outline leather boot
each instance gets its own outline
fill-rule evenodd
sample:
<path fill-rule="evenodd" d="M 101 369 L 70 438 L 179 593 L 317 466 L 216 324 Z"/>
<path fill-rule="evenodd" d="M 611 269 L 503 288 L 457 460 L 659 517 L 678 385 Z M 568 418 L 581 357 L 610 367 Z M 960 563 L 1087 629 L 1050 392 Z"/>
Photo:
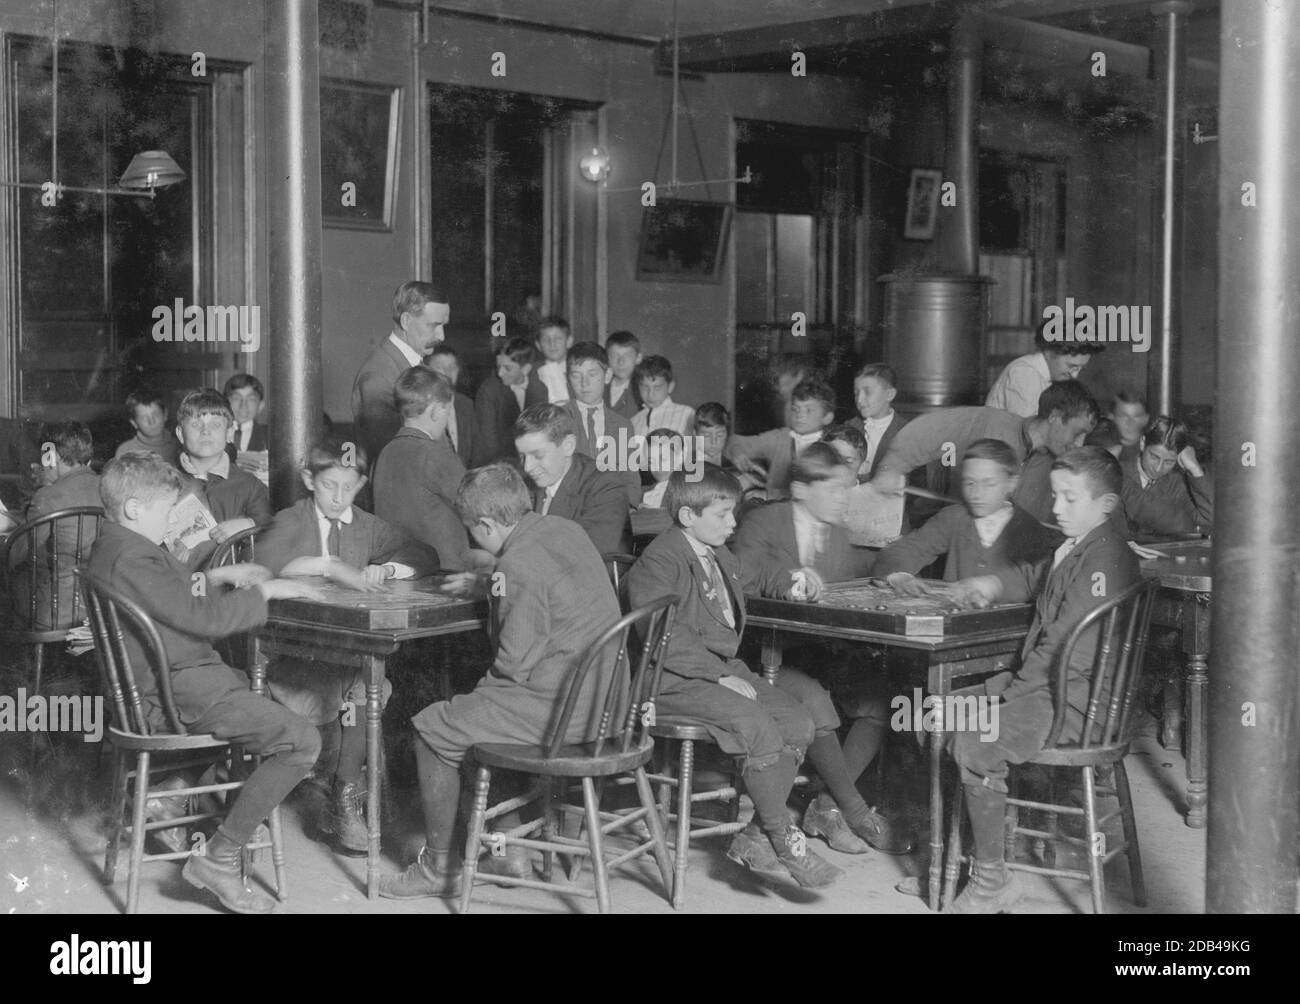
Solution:
<path fill-rule="evenodd" d="M 334 834 L 340 847 L 346 852 L 354 854 L 366 854 L 368 850 L 368 831 L 364 815 L 365 792 L 358 783 L 345 783 L 335 778 L 328 813 L 328 822 L 321 825 L 321 829 Z"/>
<path fill-rule="evenodd" d="M 848 854 L 864 854 L 870 852 L 867 842 L 853 832 L 833 799 L 822 793 L 810 802 L 803 816 L 801 827 L 804 833 L 810 836 L 822 836 L 833 850 Z"/>
<path fill-rule="evenodd" d="M 726 853 L 727 858 L 745 867 L 758 877 L 788 885 L 794 880 L 789 872 L 777 857 L 770 840 L 755 822 L 751 822 L 746 828 L 735 835 Z"/>
<path fill-rule="evenodd" d="M 205 844 L 205 853 L 201 856 L 192 854 L 187 860 L 182 871 L 183 878 L 197 888 L 206 889 L 214 893 L 222 905 L 233 912 L 244 914 L 267 914 L 273 912 L 277 903 L 262 892 L 252 889 L 245 880 L 242 867 L 243 847 L 230 840 L 219 831 Z"/>
<path fill-rule="evenodd" d="M 1021 898 L 1022 892 L 1003 860 L 997 860 L 984 862 L 976 861 L 972 862 L 969 881 L 961 894 L 942 911 L 947 914 L 995 914 L 1010 911 Z"/>
<path fill-rule="evenodd" d="M 379 895 L 384 898 L 409 899 L 433 897 L 454 898 L 460 896 L 461 884 L 461 867 L 458 857 L 449 851 L 433 852 L 426 846 L 421 851 L 416 860 L 403 872 L 396 875 L 382 876 L 379 881 Z"/>
<path fill-rule="evenodd" d="M 771 834 L 769 838 L 777 858 L 800 887 L 808 889 L 826 888 L 844 874 L 841 869 L 827 862 L 807 847 L 806 836 L 798 827 L 790 826 L 779 836 Z"/>

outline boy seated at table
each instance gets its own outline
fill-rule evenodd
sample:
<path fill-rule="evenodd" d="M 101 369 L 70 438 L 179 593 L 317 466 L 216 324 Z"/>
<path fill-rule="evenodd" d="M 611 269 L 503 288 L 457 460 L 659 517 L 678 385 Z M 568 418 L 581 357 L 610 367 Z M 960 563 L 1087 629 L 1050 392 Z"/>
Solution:
<path fill-rule="evenodd" d="M 979 575 L 993 574 L 1003 567 L 1037 560 L 1050 551 L 1054 536 L 1024 510 L 1010 500 L 1017 487 L 1021 465 L 1011 447 L 999 440 L 987 438 L 974 441 L 966 450 L 960 467 L 963 504 L 947 506 L 920 527 L 894 541 L 880 552 L 871 574 L 886 581 L 899 593 L 918 597 L 926 592 L 925 580 L 915 577 L 936 560 L 945 558 L 942 580 L 948 582 Z"/>
<path fill-rule="evenodd" d="M 1074 628 L 1090 611 L 1141 580 L 1138 560 L 1109 516 L 1119 506 L 1123 480 L 1118 460 L 1098 447 L 1079 447 L 1065 452 L 1053 462 L 1050 476 L 1054 515 L 1067 540 L 1049 557 L 1009 566 L 992 575 L 961 579 L 952 586 L 956 603 L 980 607 L 996 602 L 1035 601 L 1035 615 L 1021 650 L 1018 670 L 986 681 L 985 693 L 1000 698 L 997 738 L 992 739 L 976 730 L 953 733 L 953 754 L 961 772 L 974 842 L 970 881 L 960 896 L 946 910 L 952 913 L 998 913 L 1012 908 L 1021 895 L 1004 862 L 1007 780 L 1010 765 L 1026 762 L 1041 751 L 1054 721 L 1054 661 Z M 1095 626 L 1076 646 L 1068 672 L 1065 740 L 1078 737 L 1089 696 L 1091 669 L 1100 626 Z"/>
<path fill-rule="evenodd" d="M 645 490 L 641 503 L 631 514 L 632 536 L 640 538 L 658 534 L 672 527 L 672 519 L 663 507 L 665 493 L 672 472 L 684 469 L 686 444 L 685 438 L 673 429 L 661 428 L 653 431 L 646 437 L 645 446 L 648 473 L 653 480 L 653 485 Z"/>
<path fill-rule="evenodd" d="M 230 405 L 234 418 L 233 426 L 230 431 L 230 445 L 234 447 L 236 453 L 268 451 L 269 439 L 266 423 L 256 421 L 265 406 L 265 397 L 263 385 L 257 377 L 247 373 L 236 373 L 226 381 L 222 392 Z"/>
<path fill-rule="evenodd" d="M 464 527 L 454 511 L 454 496 L 466 471 L 444 432 L 454 407 L 452 384 L 444 375 L 424 366 L 413 366 L 401 374 L 395 383 L 394 394 L 403 425 L 381 452 L 374 466 L 373 494 L 375 515 L 437 551 L 443 570 L 460 571 L 468 567 L 469 542 Z"/>
<path fill-rule="evenodd" d="M 892 403 L 896 395 L 896 374 L 892 367 L 883 363 L 873 363 L 863 367 L 854 379 L 855 405 L 859 414 L 847 423 L 863 433 L 865 443 L 863 469 L 858 473 L 866 480 L 870 480 L 878 462 L 885 456 L 890 442 L 898 431 L 906 424 L 907 420 L 893 409 Z"/>
<path fill-rule="evenodd" d="M 861 673 L 861 653 L 832 645 L 802 646 L 777 675 L 777 686 L 799 701 L 812 716 L 816 732 L 806 754 L 826 788 L 808 806 L 801 823 L 805 834 L 824 837 L 831 848 L 849 854 L 867 853 L 868 844 L 889 853 L 902 854 L 910 850 L 912 840 L 866 803 L 857 788 L 857 781 L 877 755 L 889 727 L 889 691 L 880 682 Z M 824 584 L 867 576 L 872 570 L 873 552 L 852 547 L 843 526 L 850 490 L 855 486 L 858 466 L 846 464 L 832 446 L 814 442 L 794 462 L 791 485 L 792 500 L 751 508 L 743 517 L 730 547 L 744 565 L 777 570 L 799 567 L 812 568 Z M 835 705 L 839 704 L 852 721 L 842 747 L 837 734 L 841 721 Z"/>
<path fill-rule="evenodd" d="M 629 421 L 641 410 L 642 404 L 634 376 L 636 367 L 642 362 L 640 341 L 631 331 L 621 330 L 610 333 L 604 345 L 608 360 L 611 378 L 605 389 L 605 402 L 609 408 Z"/>
<path fill-rule="evenodd" d="M 256 477 L 231 462 L 226 447 L 235 418 L 228 400 L 216 390 L 204 389 L 191 392 L 184 397 L 178 410 L 176 435 L 182 445 L 177 465 L 186 475 L 186 494 L 194 494 L 204 502 L 217 525 L 208 532 L 210 540 L 202 543 L 185 560 L 194 568 L 220 543 L 248 527 L 269 525 L 273 516 L 268 488 Z"/>
<path fill-rule="evenodd" d="M 633 438 L 631 423 L 605 403 L 604 395 L 611 373 L 606 351 L 597 342 L 578 342 L 570 348 L 567 355 L 568 378 L 571 397 L 562 407 L 574 422 L 577 452 L 599 462 L 601 469 L 617 474 L 624 485 L 629 505 L 634 508 L 642 501 L 641 476 L 634 466 L 626 463 Z"/>
<path fill-rule="evenodd" d="M 735 478 L 713 465 L 705 464 L 699 480 L 687 480 L 685 472 L 673 473 L 664 502 L 675 524 L 648 546 L 625 577 L 632 609 L 668 595 L 678 600 L 677 613 L 666 656 L 657 714 L 702 726 L 723 752 L 743 759 L 743 783 L 754 805 L 754 819 L 733 839 L 726 856 L 762 878 L 807 889 L 831 885 L 842 872 L 807 848 L 804 834 L 791 824 L 785 808 L 800 762 L 814 738 L 814 723 L 806 708 L 781 688 L 771 686 L 736 657 L 745 624 L 745 592 L 789 599 L 804 591 L 810 600 L 819 595 L 820 581 L 813 570 L 756 566 L 738 560 L 724 545 L 735 526 L 734 512 L 741 490 Z"/>
<path fill-rule="evenodd" d="M 23 565 L 30 555 L 29 546 L 36 551 L 35 583 L 27 582 L 26 567 L 16 584 L 15 610 L 25 614 L 29 607 L 26 600 L 33 585 L 36 593 L 36 619 L 29 627 L 39 630 L 58 630 L 73 627 L 81 621 L 84 611 L 78 600 L 73 572 L 79 541 L 83 558 L 87 555 L 96 535 L 96 521 L 88 516 L 63 522 L 52 532 L 49 524 L 16 540 L 9 553 L 11 569 Z M 42 462 L 47 480 L 33 495 L 26 512 L 27 522 L 66 509 L 80 507 L 101 508 L 100 479 L 88 466 L 93 454 L 92 436 L 86 425 L 76 421 L 49 424 L 41 430 Z M 59 556 L 59 578 L 53 582 L 53 557 Z M 57 591 L 57 611 L 54 602 Z"/>
<path fill-rule="evenodd" d="M 202 855 L 187 858 L 182 874 L 193 885 L 211 890 L 226 908 L 238 913 L 270 913 L 275 905 L 269 897 L 247 885 L 242 872 L 243 850 L 260 824 L 310 771 L 320 751 L 320 739 L 310 723 L 278 704 L 249 690 L 247 679 L 222 662 L 211 641 L 256 628 L 267 621 L 269 599 L 318 596 L 306 585 L 275 579 L 261 566 L 238 565 L 209 570 L 205 577 L 206 588 L 196 593 L 190 571 L 159 546 L 168 530 L 174 508 L 184 488 L 182 475 L 158 455 L 130 454 L 109 462 L 101 479 L 101 496 L 107 519 L 86 564 L 88 578 L 135 601 L 154 622 L 170 663 L 171 687 L 178 714 L 191 734 L 210 734 L 238 745 L 248 754 L 267 757 L 255 766 Z M 160 732 L 170 732 L 154 675 L 133 630 L 125 630 L 129 663 L 149 725 Z M 222 592 L 217 586 L 243 587 Z"/>
<path fill-rule="evenodd" d="M 667 427 L 686 435 L 692 434 L 694 421 L 694 408 L 674 402 L 672 396 L 675 386 L 672 364 L 665 356 L 653 355 L 644 358 L 637 367 L 634 376 L 643 406 L 632 419 L 632 429 L 635 435 L 646 435 L 651 429 Z"/>
<path fill-rule="evenodd" d="M 310 447 L 301 477 L 310 496 L 277 514 L 271 526 L 257 539 L 257 561 L 281 577 L 320 576 L 352 590 L 384 592 L 384 582 L 430 575 L 440 567 L 437 553 L 399 528 L 351 504 L 366 481 L 366 461 L 350 444 L 326 441 Z M 320 729 L 322 749 L 337 752 L 337 763 L 324 763 L 320 772 L 331 781 L 331 803 L 318 821 L 319 832 L 334 835 L 345 852 L 366 853 L 369 840 L 362 809 L 366 793 L 361 781 L 365 762 L 365 683 L 360 670 L 336 668 L 312 661 L 284 658 L 273 661 L 267 669 L 270 696 Z M 381 700 L 386 703 L 392 687 L 386 682 Z"/>
<path fill-rule="evenodd" d="M 1121 463 L 1124 476 L 1122 496 L 1123 509 L 1131 532 L 1170 535 L 1188 534 L 1198 527 L 1209 533 L 1213 519 L 1213 489 L 1211 480 L 1198 462 L 1185 425 L 1166 416 L 1158 416 L 1142 436 L 1140 454 Z"/>
<path fill-rule="evenodd" d="M 821 440 L 826 430 L 834 421 L 835 395 L 829 384 L 816 376 L 804 380 L 793 389 L 788 410 L 789 426 L 770 430 L 757 436 L 732 436 L 725 454 L 739 471 L 762 478 L 768 502 L 789 499 L 790 475 L 794 459 L 808 446 Z"/>
<path fill-rule="evenodd" d="M 475 397 L 476 445 L 472 466 L 481 466 L 497 460 L 515 458 L 513 426 L 519 415 L 526 408 L 526 393 L 534 364 L 533 343 L 521 337 L 494 340 L 495 372 L 481 383 Z"/>
<path fill-rule="evenodd" d="M 461 864 L 459 849 L 466 839 L 458 817 L 461 788 L 460 767 L 467 751 L 477 743 L 539 744 L 546 739 L 565 680 L 603 632 L 619 618 L 620 611 L 599 553 L 579 526 L 569 520 L 535 513 L 527 486 L 514 466 L 499 462 L 468 472 L 460 487 L 455 504 L 477 546 L 496 557 L 495 571 L 505 585 L 496 603 L 497 647 L 492 665 L 473 691 L 426 707 L 411 720 L 417 734 L 415 753 L 425 828 L 425 846 L 405 872 L 380 879 L 379 895 L 390 898 L 454 897 L 460 892 Z M 613 666 L 614 651 L 585 681 L 577 697 L 565 742 L 581 743 L 594 737 Z M 532 874 L 527 850 L 515 847 L 503 858 L 488 857 L 480 867 L 524 878 Z"/>
<path fill-rule="evenodd" d="M 135 430 L 135 436 L 117 446 L 114 456 L 119 457 L 129 453 L 155 452 L 173 465 L 177 463 L 180 446 L 176 438 L 167 428 L 167 410 L 162 395 L 152 390 L 142 390 L 129 395 L 125 404 L 128 419 Z"/>

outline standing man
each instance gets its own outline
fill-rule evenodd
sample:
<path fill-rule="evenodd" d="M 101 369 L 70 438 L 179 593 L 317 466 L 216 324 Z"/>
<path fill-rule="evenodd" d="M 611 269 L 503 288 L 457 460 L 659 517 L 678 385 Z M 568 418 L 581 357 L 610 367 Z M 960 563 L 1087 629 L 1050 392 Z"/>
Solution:
<path fill-rule="evenodd" d="M 388 337 L 376 346 L 358 372 L 352 391 L 352 409 L 358 437 L 372 463 L 402 425 L 393 394 L 397 378 L 410 367 L 418 365 L 445 337 L 444 327 L 449 321 L 449 298 L 431 283 L 413 280 L 402 284 L 394 293 L 392 309 L 393 327 Z"/>

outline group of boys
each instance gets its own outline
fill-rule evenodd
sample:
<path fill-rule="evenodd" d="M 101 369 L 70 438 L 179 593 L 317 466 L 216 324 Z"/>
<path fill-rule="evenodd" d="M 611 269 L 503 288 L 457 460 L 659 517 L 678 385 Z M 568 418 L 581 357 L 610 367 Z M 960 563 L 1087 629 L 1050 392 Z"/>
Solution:
<path fill-rule="evenodd" d="M 461 878 L 460 765 L 475 742 L 541 742 L 568 670 L 619 614 L 601 555 L 630 549 L 630 511 L 644 500 L 637 471 L 598 462 L 602 442 L 697 436 L 705 463 L 689 472 L 665 463 L 652 493 L 668 524 L 641 553 L 625 579 L 632 608 L 669 595 L 678 601 L 657 714 L 694 721 L 739 762 L 755 816 L 728 847 L 727 856 L 767 881 L 819 890 L 842 872 L 808 847 L 808 835 L 843 853 L 907 853 L 913 836 L 865 802 L 856 784 L 887 735 L 889 694 L 883 681 L 854 671 L 852 652 L 829 644 L 782 669 L 772 687 L 740 660 L 747 594 L 815 602 L 830 583 L 872 574 L 906 595 L 926 590 L 920 574 L 939 559 L 954 598 L 971 605 L 1036 599 L 1036 613 L 1015 679 L 989 683 L 1003 703 L 997 741 L 955 740 L 976 844 L 971 880 L 951 910 L 984 913 L 1009 908 L 1018 896 L 1001 855 L 1007 769 L 1038 751 L 1053 720 L 1048 670 L 1070 628 L 1091 609 L 1138 579 L 1125 522 L 1144 528 L 1209 497 L 1184 428 L 1162 417 L 1131 434 L 1130 401 L 1117 401 L 1114 421 L 1122 440 L 1106 447 L 1081 445 L 1099 419 L 1097 404 L 1076 380 L 1054 380 L 1040 393 L 1035 415 L 1019 416 L 994 408 L 952 408 L 906 422 L 892 409 L 896 382 L 890 366 L 872 363 L 855 377 L 856 420 L 835 426 L 835 395 L 825 380 L 808 372 L 790 384 L 784 426 L 756 436 L 732 436 L 725 407 L 675 404 L 671 364 L 660 356 L 642 357 L 635 336 L 617 331 L 602 345 L 574 342 L 562 320 L 547 318 L 534 341 L 504 339 L 471 408 L 455 389 L 459 362 L 435 341 L 433 359 L 400 372 L 391 396 L 400 423 L 373 461 L 374 516 L 354 503 L 367 478 L 367 455 L 328 442 L 312 447 L 301 472 L 309 497 L 272 517 L 265 486 L 233 464 L 225 447 L 251 442 L 225 396 L 198 391 L 183 400 L 173 441 L 150 400 L 132 404 L 136 436 L 107 468 L 98 489 L 109 521 L 89 560 L 89 575 L 137 600 L 163 627 L 183 721 L 269 757 L 248 780 L 204 859 L 190 859 L 184 874 L 238 912 L 266 912 L 272 904 L 245 884 L 237 862 L 256 825 L 330 749 L 333 798 L 323 827 L 348 851 L 366 848 L 360 789 L 365 742 L 342 711 L 361 697 L 357 675 L 280 662 L 270 669 L 270 698 L 256 696 L 215 654 L 209 640 L 257 626 L 275 596 L 313 595 L 296 577 L 323 576 L 352 589 L 381 590 L 387 581 L 452 570 L 456 589 L 480 587 L 491 570 L 505 574 L 492 664 L 474 691 L 428 707 L 413 719 L 427 844 L 407 870 L 380 883 L 385 897 L 454 896 Z M 848 494 L 863 482 L 896 494 L 915 468 L 946 457 L 958 465 L 961 500 L 879 552 L 851 545 L 844 528 Z M 162 550 L 176 502 L 187 493 L 200 494 L 217 522 L 214 542 L 259 525 L 258 563 L 208 572 L 210 583 L 240 588 L 192 596 L 188 576 L 205 554 Z M 794 828 L 786 809 L 799 764 L 807 759 L 822 786 Z M 570 740 L 586 739 L 611 666 L 581 694 Z M 532 862 L 516 854 L 488 865 L 526 878 Z M 1185 499 L 1160 485 L 1177 464 L 1189 485 Z M 137 680 L 152 714 L 160 715 L 155 685 Z M 1100 572 L 1108 584 L 1104 597 L 1091 588 Z M 1085 670 L 1071 675 L 1071 704 Z M 62 440 L 70 463 L 84 453 Z"/>

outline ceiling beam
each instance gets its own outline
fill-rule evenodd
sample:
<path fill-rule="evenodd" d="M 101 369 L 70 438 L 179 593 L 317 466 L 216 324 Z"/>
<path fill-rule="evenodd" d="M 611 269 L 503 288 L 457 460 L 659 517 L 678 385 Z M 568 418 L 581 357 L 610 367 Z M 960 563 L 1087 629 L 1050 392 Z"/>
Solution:
<path fill-rule="evenodd" d="M 1063 68 L 1090 65 L 1094 52 L 1104 52 L 1106 61 L 1106 75 L 1121 74 L 1147 79 L 1150 75 L 1150 50 L 1142 46 L 1002 15 L 985 14 L 978 17 L 985 42 L 999 48 L 1035 57 L 1059 62 Z"/>

